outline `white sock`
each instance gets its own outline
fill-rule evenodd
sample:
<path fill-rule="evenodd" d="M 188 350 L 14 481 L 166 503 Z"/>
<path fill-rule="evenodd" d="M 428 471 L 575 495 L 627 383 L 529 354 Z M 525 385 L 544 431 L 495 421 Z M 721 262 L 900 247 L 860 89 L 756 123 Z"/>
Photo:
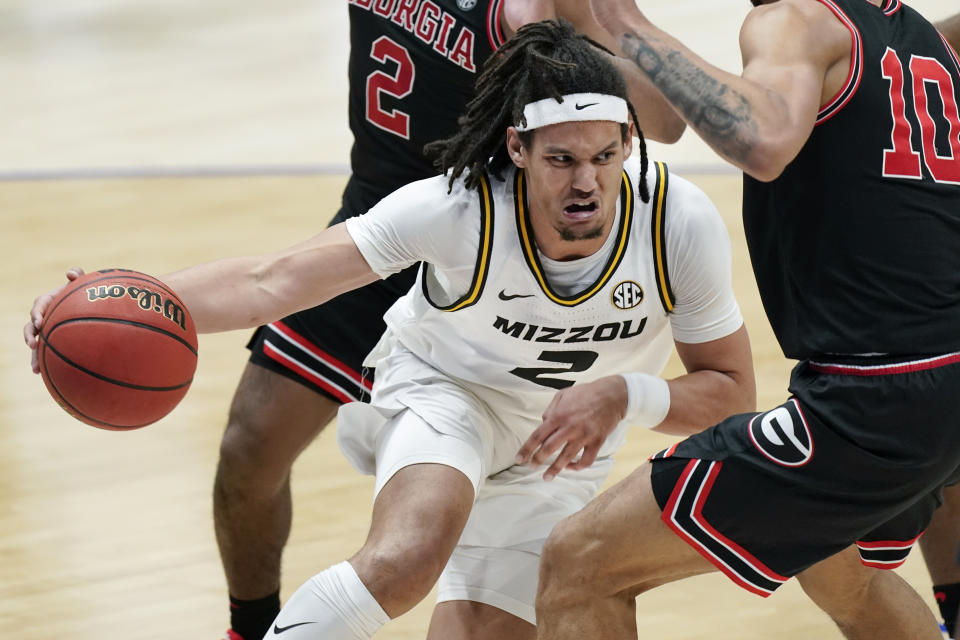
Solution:
<path fill-rule="evenodd" d="M 283 607 L 264 639 L 278 638 L 282 636 L 282 640 L 369 640 L 390 619 L 364 585 L 351 565 L 344 561 L 312 577 L 298 589 Z"/>

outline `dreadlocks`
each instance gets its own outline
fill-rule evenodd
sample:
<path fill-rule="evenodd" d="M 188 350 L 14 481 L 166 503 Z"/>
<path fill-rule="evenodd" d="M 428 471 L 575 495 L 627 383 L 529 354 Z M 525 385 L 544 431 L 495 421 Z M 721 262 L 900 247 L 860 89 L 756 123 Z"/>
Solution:
<path fill-rule="evenodd" d="M 451 137 L 428 144 L 424 150 L 441 172 L 450 171 L 450 186 L 466 171 L 464 182 L 467 188 L 476 188 L 485 169 L 497 176 L 511 162 L 505 144 L 506 127 L 525 123 L 523 111 L 526 104 L 546 98 L 561 100 L 563 95 L 590 92 L 616 96 L 626 100 L 632 119 L 638 121 L 633 105 L 628 100 L 625 82 L 617 69 L 601 51 L 611 53 L 603 46 L 576 32 L 568 21 L 559 19 L 525 25 L 492 57 L 477 80 L 475 97 L 467 104 L 466 111 L 458 120 L 459 131 Z M 644 203 L 649 201 L 646 179 L 648 161 L 643 133 L 637 128 L 641 160 L 640 195 Z M 529 145 L 531 132 L 520 133 L 522 143 Z M 622 136 L 627 137 L 628 125 L 622 125 Z"/>

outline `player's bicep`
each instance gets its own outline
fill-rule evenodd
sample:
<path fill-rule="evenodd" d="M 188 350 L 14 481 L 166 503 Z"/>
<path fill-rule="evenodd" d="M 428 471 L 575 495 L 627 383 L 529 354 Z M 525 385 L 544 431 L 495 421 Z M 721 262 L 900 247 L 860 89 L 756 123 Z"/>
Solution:
<path fill-rule="evenodd" d="M 372 269 L 384 278 L 422 260 L 442 268 L 462 257 L 472 243 L 473 252 L 466 255 L 475 255 L 478 223 L 475 214 L 477 196 L 475 192 L 464 190 L 461 184 L 456 184 L 452 192 L 448 193 L 446 177 L 441 176 L 409 184 L 386 197 L 364 215 L 347 220 L 345 224 L 360 251 Z"/>
<path fill-rule="evenodd" d="M 822 100 L 828 73 L 838 64 L 842 66 L 849 60 L 852 43 L 850 34 L 827 8 L 820 5 L 801 8 L 789 3 L 770 5 L 754 12 L 744 23 L 740 35 L 740 42 L 743 61 L 743 78 L 767 90 L 784 108 L 783 123 L 786 127 L 805 129 L 804 140 L 813 126 Z"/>
<path fill-rule="evenodd" d="M 828 72 L 839 61 L 849 59 L 850 36 L 829 10 L 821 6 L 800 7 L 794 3 L 778 3 L 755 9 L 744 23 L 739 37 L 743 61 L 742 77 L 754 91 L 750 106 L 758 112 L 757 121 L 760 125 L 761 165 L 781 169 L 794 158 L 809 136 L 815 123 L 822 97 Z M 769 172 L 768 178 L 778 174 L 778 170 Z"/>
<path fill-rule="evenodd" d="M 741 325 L 739 329 L 724 337 L 702 343 L 691 343 L 675 342 L 678 356 L 688 372 L 696 371 L 709 370 L 727 374 L 743 375 L 752 374 L 753 369 L 750 343 L 745 326 Z"/>
<path fill-rule="evenodd" d="M 716 389 L 723 398 L 720 413 L 751 411 L 756 409 L 756 386 L 751 347 L 746 327 L 742 325 L 736 331 L 721 338 L 703 343 L 689 343 L 675 342 L 677 353 L 687 372 L 713 372 L 723 377 L 712 376 L 709 382 L 717 384 Z M 710 397 L 705 388 L 703 398 Z"/>
<path fill-rule="evenodd" d="M 676 303 L 670 318 L 674 338 L 680 342 L 700 343 L 723 337 L 736 331 L 744 322 L 732 288 L 732 260 L 729 236 L 720 214 L 706 195 L 692 184 L 676 176 L 671 176 L 671 191 L 666 218 L 666 232 L 667 262 Z"/>

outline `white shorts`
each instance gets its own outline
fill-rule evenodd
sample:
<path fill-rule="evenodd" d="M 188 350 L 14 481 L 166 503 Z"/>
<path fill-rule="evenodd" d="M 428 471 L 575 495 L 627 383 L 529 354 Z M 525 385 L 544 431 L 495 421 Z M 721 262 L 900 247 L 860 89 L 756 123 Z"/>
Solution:
<path fill-rule="evenodd" d="M 535 609 L 534 605 L 538 581 L 539 560 L 545 540 L 542 539 L 507 548 L 495 548 L 457 545 L 438 581 L 437 602 L 465 600 L 483 603 L 497 608 L 535 625 Z"/>
<path fill-rule="evenodd" d="M 540 550 L 550 531 L 559 521 L 581 509 L 598 493 L 612 466 L 612 457 L 599 458 L 589 469 L 563 472 L 547 483 L 541 476 L 545 469 L 513 465 L 513 460 L 522 442 L 520 436 L 499 423 L 487 406 L 462 386 L 433 369 L 408 352 L 389 356 L 389 367 L 379 363 L 371 404 L 353 403 L 341 406 L 338 421 L 338 441 L 345 455 L 359 471 L 377 476 L 374 490 L 378 493 L 396 472 L 409 465 L 425 463 L 442 464 L 460 470 L 473 484 L 477 498 L 457 546 L 439 580 L 439 601 L 462 600 L 480 601 L 533 623 Z"/>

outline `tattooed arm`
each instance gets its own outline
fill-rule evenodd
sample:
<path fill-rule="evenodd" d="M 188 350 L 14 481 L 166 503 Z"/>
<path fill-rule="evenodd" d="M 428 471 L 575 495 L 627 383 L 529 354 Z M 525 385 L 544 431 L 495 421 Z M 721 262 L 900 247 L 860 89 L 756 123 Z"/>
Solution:
<path fill-rule="evenodd" d="M 948 18 L 935 24 L 938 29 L 948 41 L 955 51 L 960 52 L 960 14 L 956 14 L 950 18 Z"/>
<path fill-rule="evenodd" d="M 813 128 L 819 107 L 841 87 L 848 69 L 851 43 L 850 34 L 824 5 L 808 0 L 785 0 L 753 10 L 745 20 L 739 37 L 744 69 L 740 77 L 709 64 L 676 39 L 655 26 L 640 13 L 633 0 L 591 0 L 600 23 L 619 41 L 623 51 L 663 94 L 681 116 L 719 155 L 759 180 L 774 180 L 801 149 Z"/>

